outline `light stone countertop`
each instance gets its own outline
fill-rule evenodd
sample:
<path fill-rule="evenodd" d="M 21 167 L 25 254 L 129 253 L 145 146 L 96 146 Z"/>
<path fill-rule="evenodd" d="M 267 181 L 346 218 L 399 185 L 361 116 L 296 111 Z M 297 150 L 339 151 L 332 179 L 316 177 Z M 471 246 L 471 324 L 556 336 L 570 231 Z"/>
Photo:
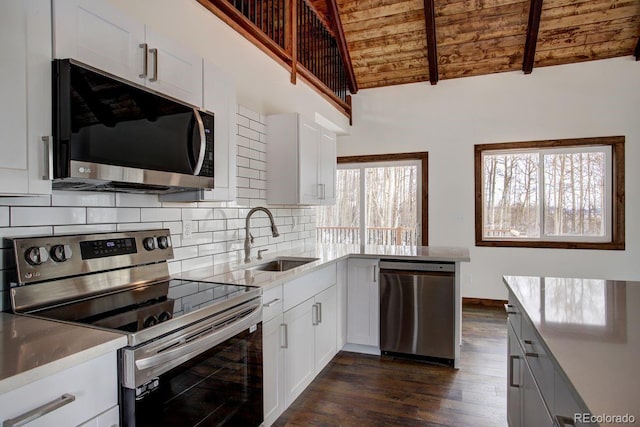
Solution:
<path fill-rule="evenodd" d="M 319 269 L 324 267 L 328 264 L 350 257 L 359 258 L 385 258 L 397 260 L 408 259 L 415 261 L 450 262 L 470 262 L 469 249 L 454 247 L 413 246 L 379 246 L 369 245 L 365 246 L 340 244 L 319 244 L 309 248 L 299 248 L 271 253 L 265 253 L 262 260 L 255 260 L 257 249 L 252 255 L 253 261 L 248 264 L 233 262 L 224 263 L 180 273 L 173 276 L 185 280 L 195 280 L 260 287 L 266 289 Z M 251 270 L 251 267 L 268 262 L 278 257 L 292 257 L 317 258 L 317 260 L 284 272 L 278 272 Z"/>
<path fill-rule="evenodd" d="M 17 388 L 58 372 L 78 365 L 84 362 L 122 348 L 128 343 L 125 335 L 83 326 L 77 326 L 20 315 L 0 313 L 0 338 L 2 342 L 0 349 L 0 395 Z"/>
<path fill-rule="evenodd" d="M 591 279 L 509 276 L 505 276 L 504 281 L 520 303 L 554 359 L 593 415 L 634 415 L 636 422 L 640 421 L 640 289 L 640 282 Z M 604 422 L 602 426 L 615 425 Z"/>

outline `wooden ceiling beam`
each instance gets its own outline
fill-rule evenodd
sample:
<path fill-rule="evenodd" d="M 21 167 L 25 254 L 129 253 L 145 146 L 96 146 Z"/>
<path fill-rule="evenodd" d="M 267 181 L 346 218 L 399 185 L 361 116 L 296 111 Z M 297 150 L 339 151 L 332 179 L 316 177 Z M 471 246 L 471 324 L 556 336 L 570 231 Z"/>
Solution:
<path fill-rule="evenodd" d="M 523 60 L 522 71 L 526 74 L 530 74 L 533 69 L 535 58 L 536 48 L 538 36 L 543 0 L 530 0 L 530 4 L 528 22 L 526 37 L 525 48 Z"/>
<path fill-rule="evenodd" d="M 330 20 L 333 24 L 333 29 L 341 56 L 346 70 L 348 87 L 351 94 L 355 94 L 358 90 L 358 86 L 352 64 L 349 51 L 343 29 L 336 0 L 326 0 L 328 12 Z"/>
<path fill-rule="evenodd" d="M 436 34 L 435 15 L 434 0 L 424 0 L 424 9 L 426 29 L 427 55 L 429 74 L 429 80 L 432 85 L 436 85 L 439 79 L 438 66 L 438 60 L 436 42 Z"/>
<path fill-rule="evenodd" d="M 636 61 L 639 61 L 640 59 L 640 38 L 639 36 L 634 52 L 634 54 Z"/>

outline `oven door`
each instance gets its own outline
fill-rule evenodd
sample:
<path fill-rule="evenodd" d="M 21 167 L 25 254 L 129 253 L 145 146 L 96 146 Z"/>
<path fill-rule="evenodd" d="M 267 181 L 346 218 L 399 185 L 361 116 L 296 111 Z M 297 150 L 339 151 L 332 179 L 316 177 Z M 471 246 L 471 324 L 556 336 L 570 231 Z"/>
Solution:
<path fill-rule="evenodd" d="M 240 426 L 258 426 L 263 422 L 262 337 L 262 326 L 260 322 L 193 357 L 135 389 L 121 388 L 122 423 L 124 427 L 149 427 Z"/>

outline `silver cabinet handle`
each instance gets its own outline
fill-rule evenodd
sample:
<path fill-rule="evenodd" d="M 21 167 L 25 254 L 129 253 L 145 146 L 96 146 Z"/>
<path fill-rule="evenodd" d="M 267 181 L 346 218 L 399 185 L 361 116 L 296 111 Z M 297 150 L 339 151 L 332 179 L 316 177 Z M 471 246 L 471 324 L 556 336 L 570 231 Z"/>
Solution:
<path fill-rule="evenodd" d="M 376 272 L 377 268 L 378 267 L 374 265 L 373 268 L 373 282 L 376 283 L 377 281 Z"/>
<path fill-rule="evenodd" d="M 2 425 L 4 427 L 18 427 L 23 426 L 56 410 L 75 401 L 76 397 L 74 395 L 65 393 L 60 397 L 48 403 L 34 409 L 14 418 L 5 420 Z"/>
<path fill-rule="evenodd" d="M 509 386 L 514 387 L 519 389 L 520 385 L 514 383 L 514 376 L 513 361 L 520 358 L 519 357 L 518 355 L 510 355 L 509 358 Z"/>
<path fill-rule="evenodd" d="M 41 178 L 44 180 L 53 180 L 53 172 L 54 168 L 53 163 L 54 158 L 53 157 L 53 136 L 42 136 L 41 139 L 44 143 L 46 152 L 45 151 L 46 165 L 46 171 Z"/>
<path fill-rule="evenodd" d="M 277 304 L 280 300 L 281 299 L 277 298 L 267 303 L 263 304 L 264 309 L 265 308 L 269 308 Z"/>
<path fill-rule="evenodd" d="M 532 340 L 524 340 L 524 343 L 530 345 L 534 344 L 533 343 Z"/>
<path fill-rule="evenodd" d="M 519 314 L 512 308 L 514 308 L 513 305 L 509 304 L 504 304 L 504 307 L 507 314 Z"/>
<path fill-rule="evenodd" d="M 318 308 L 318 316 L 317 318 L 318 324 L 322 323 L 322 303 L 318 302 L 317 304 Z"/>
<path fill-rule="evenodd" d="M 285 349 L 288 348 L 288 333 L 287 324 L 284 324 L 284 323 L 280 325 L 282 333 L 281 334 L 281 343 L 280 347 Z M 282 338 L 284 338 L 284 344 L 282 344 Z"/>
<path fill-rule="evenodd" d="M 324 200 L 325 198 L 326 200 L 326 184 L 319 184 L 320 187 L 322 191 L 321 192 L 321 196 L 320 198 Z"/>
<path fill-rule="evenodd" d="M 140 45 L 139 43 L 139 48 L 143 49 L 143 62 L 142 73 L 138 75 L 141 78 L 146 78 L 148 74 L 148 44 L 146 43 L 141 43 Z"/>
<path fill-rule="evenodd" d="M 568 425 L 575 426 L 575 422 L 572 418 L 564 416 L 558 415 L 555 416 L 557 422 L 560 427 L 564 427 Z"/>
<path fill-rule="evenodd" d="M 148 49 L 149 54 L 153 55 L 154 59 L 153 72 L 154 70 L 153 76 L 148 79 L 150 82 L 154 82 L 158 80 L 158 64 L 159 56 L 158 49 L 156 48 L 150 48 L 152 49 Z"/>
<path fill-rule="evenodd" d="M 537 358 L 539 357 L 539 354 L 538 353 L 530 352 L 526 352 L 525 355 L 526 357 L 530 357 Z"/>
<path fill-rule="evenodd" d="M 319 324 L 318 303 L 312 305 L 312 325 L 316 326 L 317 325 Z"/>

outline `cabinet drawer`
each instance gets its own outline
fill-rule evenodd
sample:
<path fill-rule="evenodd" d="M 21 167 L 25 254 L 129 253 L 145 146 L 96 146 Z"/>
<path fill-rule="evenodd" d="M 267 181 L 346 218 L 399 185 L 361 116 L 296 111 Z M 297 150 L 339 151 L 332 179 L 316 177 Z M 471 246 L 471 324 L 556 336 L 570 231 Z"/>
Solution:
<path fill-rule="evenodd" d="M 337 283 L 336 264 L 331 265 L 304 275 L 300 277 L 287 282 L 283 286 L 283 293 L 284 305 L 283 310 L 286 311 L 305 301 L 333 285 Z"/>
<path fill-rule="evenodd" d="M 519 339 L 521 336 L 521 332 L 522 314 L 518 304 L 517 304 L 515 300 L 515 296 L 510 292 L 509 293 L 508 303 L 505 307 L 506 313 L 507 311 L 508 321 Z"/>
<path fill-rule="evenodd" d="M 522 318 L 522 325 L 521 344 L 523 348 L 525 360 L 529 366 L 541 392 L 550 409 L 553 410 L 553 404 L 555 397 L 554 387 L 555 367 L 546 349 L 542 344 L 538 334 L 534 329 L 533 324 L 526 318 Z"/>
<path fill-rule="evenodd" d="M 90 360 L 79 365 L 46 377 L 0 396 L 0 422 L 20 417 L 37 408 L 60 400 L 63 395 L 71 395 L 76 399 L 27 424 L 31 427 L 70 426 L 81 424 L 112 408 L 118 404 L 117 389 L 117 374 L 116 351 L 103 356 Z"/>
<path fill-rule="evenodd" d="M 269 289 L 264 292 L 262 297 L 263 305 L 263 322 L 267 322 L 277 316 L 283 312 L 283 295 L 282 284 L 277 286 Z"/>

